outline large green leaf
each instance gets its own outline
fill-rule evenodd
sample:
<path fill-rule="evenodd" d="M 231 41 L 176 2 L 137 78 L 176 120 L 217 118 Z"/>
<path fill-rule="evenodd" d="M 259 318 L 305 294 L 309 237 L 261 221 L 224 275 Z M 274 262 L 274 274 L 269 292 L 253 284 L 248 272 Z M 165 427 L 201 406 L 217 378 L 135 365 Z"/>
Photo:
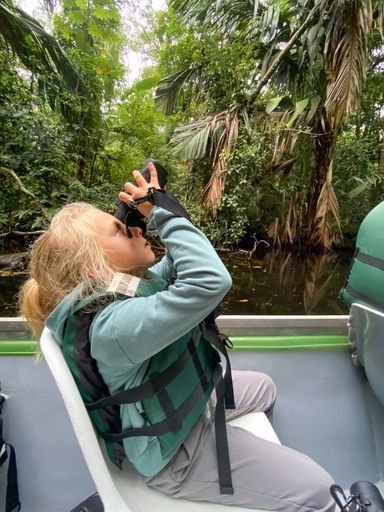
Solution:
<path fill-rule="evenodd" d="M 284 99 L 284 104 L 288 99 L 288 103 L 292 104 L 290 99 L 287 95 L 283 95 L 281 96 L 275 97 L 270 100 L 269 101 L 267 104 L 265 109 L 268 114 L 269 114 L 277 108 Z"/>
<path fill-rule="evenodd" d="M 372 187 L 373 183 L 369 181 L 365 181 L 350 191 L 348 194 L 349 199 L 353 199 L 363 192 L 371 187 Z"/>
<path fill-rule="evenodd" d="M 156 105 L 161 106 L 163 110 L 166 114 L 170 114 L 174 113 L 177 104 L 178 96 L 183 85 L 200 71 L 200 67 L 196 67 L 192 68 L 188 68 L 167 77 L 166 77 L 160 81 L 156 91 L 155 101 Z"/>
<path fill-rule="evenodd" d="M 33 18 L 21 9 L 12 5 L 6 0 L 0 0 L 0 33 L 6 42 L 18 56 L 23 64 L 34 73 L 38 73 L 48 78 L 48 87 L 51 83 L 54 87 L 65 88 L 72 93 L 77 93 L 83 96 L 88 96 L 88 91 L 79 73 L 73 64 L 69 60 L 67 56 L 54 37 L 47 33 L 41 25 Z"/>
<path fill-rule="evenodd" d="M 309 100 L 308 98 L 304 98 L 306 99 L 300 101 L 296 103 L 295 108 L 295 110 L 292 116 L 286 125 L 290 127 L 297 118 L 298 116 L 302 114 L 306 107 L 307 107 Z"/>
<path fill-rule="evenodd" d="M 311 121 L 317 110 L 319 106 L 321 99 L 322 98 L 318 95 L 310 99 L 311 104 L 310 109 L 307 115 L 306 120 L 307 122 Z"/>
<path fill-rule="evenodd" d="M 153 77 L 148 77 L 136 83 L 131 87 L 130 91 L 135 92 L 143 92 L 152 90 L 155 87 L 159 84 L 160 78 L 159 76 L 151 76 Z"/>
<path fill-rule="evenodd" d="M 182 126 L 176 128 L 175 133 L 170 143 L 174 146 L 175 153 L 179 155 L 181 159 L 186 161 L 201 158 L 206 154 L 211 127 L 211 118 L 207 118 Z"/>

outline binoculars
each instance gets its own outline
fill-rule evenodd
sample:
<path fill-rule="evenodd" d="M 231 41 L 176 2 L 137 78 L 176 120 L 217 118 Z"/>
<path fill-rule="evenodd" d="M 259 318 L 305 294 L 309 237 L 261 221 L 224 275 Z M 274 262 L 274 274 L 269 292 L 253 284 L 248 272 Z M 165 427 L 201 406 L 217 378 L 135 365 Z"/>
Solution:
<path fill-rule="evenodd" d="M 126 227 L 140 227 L 144 235 L 146 231 L 146 225 L 144 221 L 144 216 L 135 208 L 130 206 L 125 202 L 118 199 L 116 203 L 117 208 L 114 214 L 115 217 L 126 225 Z M 150 172 L 148 168 L 148 163 L 153 163 L 157 171 L 159 184 L 161 189 L 165 188 L 168 173 L 162 165 L 153 159 L 148 159 L 144 164 L 140 171 L 140 172 L 147 182 L 150 182 Z"/>

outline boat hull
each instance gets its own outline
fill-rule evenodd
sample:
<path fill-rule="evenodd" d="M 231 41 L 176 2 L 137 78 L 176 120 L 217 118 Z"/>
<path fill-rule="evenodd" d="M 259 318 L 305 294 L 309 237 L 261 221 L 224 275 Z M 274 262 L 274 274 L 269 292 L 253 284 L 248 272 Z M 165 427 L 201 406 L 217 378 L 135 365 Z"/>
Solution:
<path fill-rule="evenodd" d="M 307 454 L 326 468 L 337 482 L 347 489 L 353 481 L 363 479 L 380 482 L 383 467 L 384 447 L 381 434 L 384 430 L 384 415 L 383 408 L 372 392 L 361 369 L 353 365 L 347 340 L 347 317 L 224 317 L 219 320 L 220 329 L 230 334 L 235 343 L 231 355 L 233 369 L 261 371 L 269 374 L 276 382 L 278 393 L 273 422 L 274 428 L 282 443 Z M 28 340 L 28 335 L 22 320 L 14 321 L 3 319 L 0 323 L 1 338 L 0 347 L 0 373 L 3 390 L 9 397 L 4 415 L 5 438 L 15 446 L 18 463 L 20 494 L 24 512 L 36 512 L 69 511 L 86 497 L 94 492 L 95 488 L 83 459 L 57 388 L 44 361 L 36 362 L 36 344 Z M 13 349 L 6 351 L 5 346 L 9 341 L 14 343 Z"/>

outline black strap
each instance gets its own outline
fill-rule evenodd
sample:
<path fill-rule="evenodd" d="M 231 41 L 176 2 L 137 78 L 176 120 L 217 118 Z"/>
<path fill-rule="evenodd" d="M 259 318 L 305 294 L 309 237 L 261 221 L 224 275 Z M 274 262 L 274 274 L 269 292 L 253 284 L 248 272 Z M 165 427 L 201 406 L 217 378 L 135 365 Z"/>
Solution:
<path fill-rule="evenodd" d="M 154 389 L 154 393 L 156 394 L 164 413 L 167 420 L 169 431 L 174 434 L 178 432 L 182 427 L 182 420 L 177 409 L 176 411 L 171 400 L 168 391 L 165 387 L 159 390 Z"/>
<path fill-rule="evenodd" d="M 380 310 L 384 310 L 384 304 L 381 303 L 358 291 L 351 286 L 348 283 L 345 289 L 349 294 L 358 299 L 359 299 L 373 307 Z"/>
<path fill-rule="evenodd" d="M 220 369 L 214 372 L 214 378 L 217 401 L 215 415 L 215 427 L 216 447 L 218 471 L 220 490 L 220 494 L 234 494 L 232 482 L 228 444 L 225 415 L 225 383 Z"/>
<path fill-rule="evenodd" d="M 171 417 L 169 417 L 159 422 L 148 426 L 126 429 L 119 433 L 111 433 L 99 432 L 102 438 L 108 441 L 120 441 L 127 437 L 150 436 L 160 436 L 169 432 L 169 424 L 175 420 Z M 187 416 L 197 403 L 201 397 L 201 384 L 199 382 L 187 399 L 179 408 L 175 410 L 175 414 L 181 418 Z M 213 370 L 208 366 L 204 374 L 206 379 L 209 380 L 213 377 Z"/>
<path fill-rule="evenodd" d="M 229 340 L 223 335 L 219 333 L 218 328 L 216 324 L 208 324 L 204 322 L 200 325 L 202 325 L 202 333 L 203 337 L 213 345 L 224 357 L 226 361 L 226 368 L 224 377 L 225 389 L 225 409 L 236 409 L 234 395 L 232 378 L 231 369 L 231 365 L 228 353 L 226 344 Z"/>
<path fill-rule="evenodd" d="M 119 405 L 141 401 L 154 395 L 153 390 L 164 388 L 174 379 L 177 374 L 181 372 L 186 365 L 190 362 L 191 356 L 190 348 L 187 346 L 178 358 L 165 370 L 161 373 L 155 374 L 151 379 L 144 383 L 133 388 L 127 389 L 110 396 L 101 399 L 92 403 L 87 403 L 85 404 L 88 410 L 94 410 L 113 405 Z M 202 336 L 194 337 L 190 340 L 198 345 Z"/>
<path fill-rule="evenodd" d="M 208 380 L 206 378 L 197 350 L 197 346 L 201 338 L 201 331 L 199 327 L 198 327 L 195 332 L 194 336 L 189 341 L 187 345 L 189 351 L 193 361 L 195 369 L 197 373 L 202 387 L 203 393 L 207 393 L 209 386 Z"/>
<path fill-rule="evenodd" d="M 165 190 L 161 189 L 153 189 L 152 192 L 153 200 L 153 204 L 171 212 L 180 217 L 183 217 L 192 222 L 190 217 L 186 210 L 182 207 L 178 200 L 169 192 Z"/>
<path fill-rule="evenodd" d="M 379 258 L 369 255 L 358 250 L 355 256 L 357 260 L 361 261 L 381 270 L 384 270 L 384 259 Z"/>

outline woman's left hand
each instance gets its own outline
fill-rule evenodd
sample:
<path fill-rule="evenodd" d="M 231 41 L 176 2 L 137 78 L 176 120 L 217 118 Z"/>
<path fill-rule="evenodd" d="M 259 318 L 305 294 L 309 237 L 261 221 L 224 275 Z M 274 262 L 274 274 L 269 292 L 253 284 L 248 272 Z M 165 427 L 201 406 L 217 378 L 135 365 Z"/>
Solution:
<path fill-rule="evenodd" d="M 124 184 L 125 192 L 119 192 L 119 199 L 129 204 L 133 199 L 137 199 L 144 196 L 148 193 L 148 189 L 153 187 L 156 188 L 160 188 L 157 172 L 156 168 L 153 163 L 149 163 L 148 168 L 150 172 L 150 182 L 146 181 L 138 170 L 132 171 L 137 185 L 127 182 Z M 153 208 L 153 204 L 149 202 L 145 202 L 136 206 L 137 210 L 143 215 L 148 218 Z"/>

